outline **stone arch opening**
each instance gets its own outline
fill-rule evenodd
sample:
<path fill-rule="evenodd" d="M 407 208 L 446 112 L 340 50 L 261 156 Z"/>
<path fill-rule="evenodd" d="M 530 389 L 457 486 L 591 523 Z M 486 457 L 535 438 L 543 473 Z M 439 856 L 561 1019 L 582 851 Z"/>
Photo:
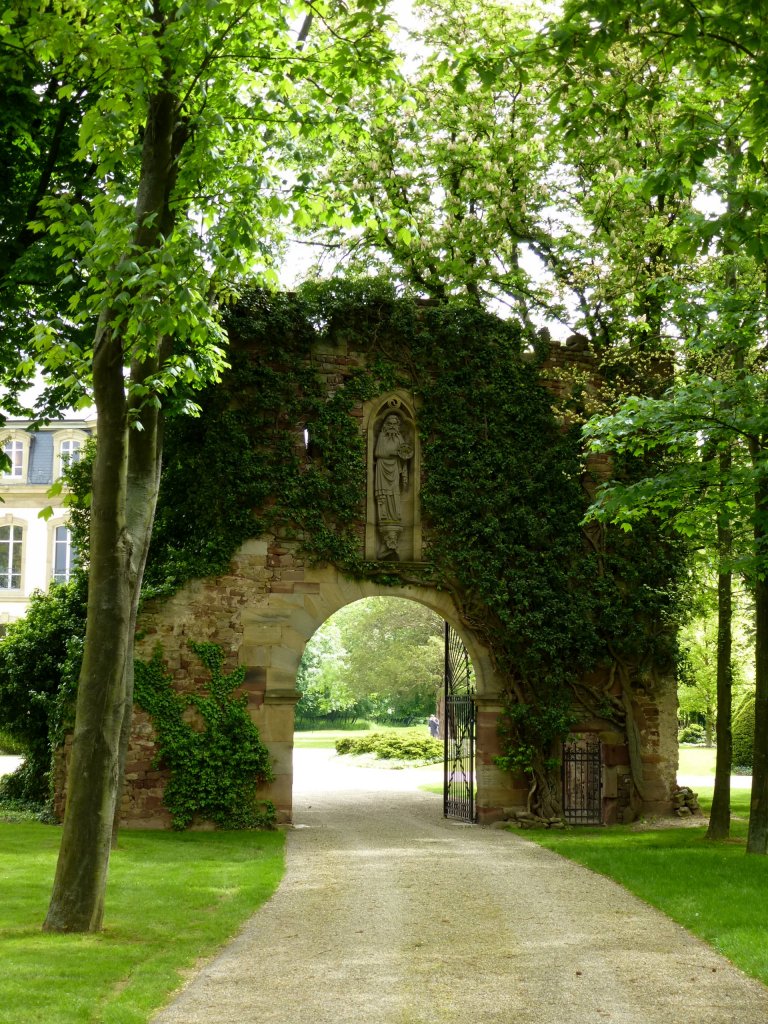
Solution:
<path fill-rule="evenodd" d="M 330 617 L 342 608 L 367 597 L 398 597 L 422 604 L 452 626 L 465 642 L 474 669 L 477 692 L 478 720 L 477 766 L 478 821 L 490 821 L 501 816 L 504 807 L 524 799 L 524 792 L 517 792 L 515 780 L 496 766 L 494 759 L 499 750 L 498 717 L 502 711 L 502 685 L 487 652 L 463 626 L 452 598 L 446 592 L 414 586 L 385 587 L 369 581 L 351 581 L 330 567 L 301 570 L 302 579 L 269 594 L 259 606 L 245 611 L 243 617 L 243 638 L 238 654 L 239 663 L 247 666 L 246 685 L 251 685 L 254 699 L 252 715 L 273 755 L 275 778 L 263 794 L 274 802 L 281 820 L 291 822 L 293 811 L 293 742 L 296 704 L 299 698 L 296 677 L 307 642 Z M 281 558 L 288 560 L 291 552 L 283 546 Z"/>
<path fill-rule="evenodd" d="M 418 600 L 388 594 L 356 600 L 339 608 L 318 629 L 307 642 L 300 664 L 297 686 L 300 695 L 295 714 L 292 789 L 295 821 L 306 789 L 315 789 L 320 779 L 323 793 L 341 792 L 376 778 L 377 789 L 397 791 L 410 773 L 386 770 L 394 765 L 386 759 L 372 761 L 371 766 L 385 770 L 373 774 L 355 764 L 355 758 L 339 757 L 334 746 L 338 739 L 354 740 L 378 734 L 427 740 L 431 732 L 427 720 L 439 713 L 441 723 L 444 682 L 445 619 Z M 436 761 L 417 770 L 422 783 L 443 784 L 443 741 L 440 733 Z M 377 813 L 380 805 L 376 802 L 360 807 L 361 812 Z M 439 800 L 434 803 L 435 817 L 441 813 Z"/>
<path fill-rule="evenodd" d="M 296 688 L 301 695 L 296 708 L 295 731 L 354 731 L 394 726 L 401 728 L 423 728 L 423 735 L 428 735 L 428 717 L 437 710 L 444 685 L 445 619 L 420 602 L 387 594 L 379 597 L 365 598 L 344 606 L 332 614 L 308 640 L 300 664 Z"/>

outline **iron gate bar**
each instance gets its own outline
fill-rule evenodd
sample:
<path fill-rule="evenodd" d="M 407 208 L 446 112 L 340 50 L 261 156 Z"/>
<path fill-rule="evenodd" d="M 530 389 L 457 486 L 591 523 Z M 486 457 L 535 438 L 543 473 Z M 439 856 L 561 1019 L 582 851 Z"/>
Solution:
<path fill-rule="evenodd" d="M 599 741 L 582 740 L 564 744 L 563 749 L 563 807 L 565 820 L 570 824 L 593 825 L 602 824 L 602 769 L 601 746 Z"/>
<path fill-rule="evenodd" d="M 442 728 L 444 741 L 444 816 L 470 822 L 475 822 L 474 768 L 475 756 L 475 712 L 474 689 L 468 652 L 459 635 L 445 622 L 445 637 L 444 699 Z"/>

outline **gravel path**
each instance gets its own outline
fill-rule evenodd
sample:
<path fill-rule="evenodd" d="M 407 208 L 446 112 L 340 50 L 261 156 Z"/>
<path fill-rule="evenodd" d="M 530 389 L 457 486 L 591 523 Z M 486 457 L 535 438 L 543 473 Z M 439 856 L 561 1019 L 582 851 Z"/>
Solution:
<path fill-rule="evenodd" d="M 345 770 L 326 750 L 301 750 L 296 755 L 295 829 L 288 834 L 287 873 L 277 893 L 248 923 L 241 934 L 195 976 L 173 1003 L 155 1018 L 155 1024 L 444 1024 L 593 1024 L 600 1021 L 629 1024 L 765 1024 L 768 1019 L 768 990 L 745 976 L 688 933 L 611 882 L 509 833 L 445 822 L 438 797 L 414 790 L 415 772 L 374 769 Z"/>

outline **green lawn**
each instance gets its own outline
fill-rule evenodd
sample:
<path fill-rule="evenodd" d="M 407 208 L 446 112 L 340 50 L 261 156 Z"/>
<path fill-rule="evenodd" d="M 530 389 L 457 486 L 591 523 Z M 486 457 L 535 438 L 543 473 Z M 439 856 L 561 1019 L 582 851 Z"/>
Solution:
<path fill-rule="evenodd" d="M 749 808 L 749 790 L 734 790 L 732 794 L 732 839 L 725 842 L 711 842 L 704 838 L 705 826 L 636 831 L 621 826 L 602 828 L 573 828 L 561 832 L 533 831 L 525 833 L 526 837 L 613 879 L 706 941 L 749 974 L 768 984 L 768 857 L 745 856 L 745 841 Z M 706 814 L 711 804 L 712 789 L 699 788 L 699 797 Z"/>
<path fill-rule="evenodd" d="M 687 746 L 679 746 L 679 760 L 678 773 L 682 775 L 696 775 L 703 776 L 710 775 L 714 776 L 716 752 L 715 748 Z"/>
<path fill-rule="evenodd" d="M 274 891 L 283 873 L 283 834 L 279 832 L 121 832 L 119 848 L 111 857 L 105 930 L 99 935 L 51 935 L 40 932 L 52 886 L 60 829 L 38 824 L 0 824 L 0 940 L 3 949 L 0 976 L 0 1024 L 144 1024 L 179 984 L 183 972 L 221 946 Z"/>

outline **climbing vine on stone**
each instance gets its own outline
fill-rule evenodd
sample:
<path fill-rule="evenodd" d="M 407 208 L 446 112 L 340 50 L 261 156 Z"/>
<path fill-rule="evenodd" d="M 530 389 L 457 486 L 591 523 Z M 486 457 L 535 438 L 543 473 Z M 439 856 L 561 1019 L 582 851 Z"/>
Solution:
<path fill-rule="evenodd" d="M 517 321 L 500 319 L 467 299 L 430 303 L 396 295 L 385 282 L 369 280 L 306 285 L 295 295 L 253 292 L 228 314 L 232 368 L 224 385 L 203 396 L 201 417 L 174 425 L 166 443 L 167 460 L 147 580 L 158 594 L 170 592 L 190 577 L 222 574 L 243 540 L 270 532 L 297 540 L 309 562 L 333 564 L 346 575 L 392 585 L 413 584 L 450 590 L 464 623 L 488 648 L 498 670 L 507 679 L 506 767 L 529 772 L 541 812 L 558 811 L 557 743 L 568 734 L 576 708 L 631 730 L 631 679 L 675 658 L 670 639 L 680 558 L 672 543 L 650 543 L 642 530 L 626 536 L 604 529 L 587 534 L 581 525 L 589 500 L 580 436 L 557 422 L 541 376 L 541 340 Z M 423 469 L 421 499 L 426 558 L 423 563 L 368 562 L 362 557 L 360 527 L 365 517 L 366 445 L 354 413 L 365 402 L 400 387 L 416 397 Z M 331 388 L 317 369 L 315 352 L 337 353 L 345 342 L 365 355 L 364 366 L 343 368 Z M 616 664 L 622 696 L 583 683 L 592 669 L 607 661 Z"/>
<path fill-rule="evenodd" d="M 234 696 L 233 691 L 243 683 L 244 669 L 240 668 L 227 675 L 222 672 L 223 654 L 219 645 L 191 642 L 190 646 L 211 674 L 206 693 L 177 693 L 162 660 L 162 651 L 158 648 L 149 662 L 137 661 L 135 669 L 135 697 L 137 705 L 151 716 L 159 745 L 154 767 L 166 767 L 170 773 L 163 799 L 171 814 L 173 829 L 182 830 L 189 827 L 195 817 L 228 829 L 271 827 L 277 818 L 272 803 L 256 800 L 256 786 L 273 778 L 268 752 L 248 714 L 245 696 Z M 189 722 L 189 708 L 197 714 Z"/>

